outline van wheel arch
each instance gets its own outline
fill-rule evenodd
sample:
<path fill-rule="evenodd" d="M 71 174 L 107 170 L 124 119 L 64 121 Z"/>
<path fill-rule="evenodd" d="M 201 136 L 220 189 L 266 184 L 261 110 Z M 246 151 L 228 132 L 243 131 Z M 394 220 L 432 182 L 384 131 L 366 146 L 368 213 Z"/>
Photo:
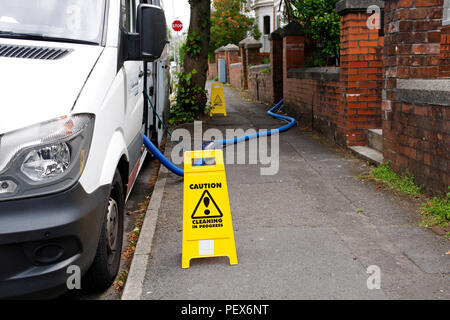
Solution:
<path fill-rule="evenodd" d="M 82 286 L 90 291 L 97 292 L 103 292 L 113 284 L 119 270 L 122 253 L 122 245 L 124 233 L 124 221 L 125 199 L 123 192 L 123 185 L 120 172 L 116 170 L 111 186 L 108 204 L 103 218 L 101 231 L 94 259 L 88 270 L 82 279 Z"/>

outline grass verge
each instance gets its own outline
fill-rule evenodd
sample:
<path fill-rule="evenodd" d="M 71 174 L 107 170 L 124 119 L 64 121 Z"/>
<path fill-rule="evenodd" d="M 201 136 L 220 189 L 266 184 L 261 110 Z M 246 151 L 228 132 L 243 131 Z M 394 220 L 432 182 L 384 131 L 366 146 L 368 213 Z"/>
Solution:
<path fill-rule="evenodd" d="M 393 190 L 396 190 L 403 194 L 412 196 L 416 198 L 424 198 L 424 202 L 421 207 L 421 212 L 424 217 L 424 219 L 420 225 L 426 227 L 438 226 L 446 228 L 450 226 L 450 192 L 441 197 L 425 198 L 422 192 L 422 187 L 415 184 L 413 174 L 407 170 L 406 174 L 400 175 L 394 172 L 390 166 L 389 162 L 388 162 L 371 170 L 370 174 L 367 177 L 376 181 Z M 450 238 L 449 233 L 445 237 Z"/>
<path fill-rule="evenodd" d="M 423 226 L 433 226 L 437 225 L 442 227 L 446 227 L 450 226 L 450 192 L 448 192 L 445 197 L 434 197 L 422 205 L 422 213 L 425 217 L 424 221 L 420 224 Z M 450 237 L 450 232 L 445 236 L 448 240 Z"/>
<path fill-rule="evenodd" d="M 423 195 L 421 190 L 422 188 L 418 186 L 414 183 L 414 175 L 407 170 L 406 174 L 401 176 L 394 172 L 391 168 L 389 162 L 388 162 L 375 168 L 370 172 L 370 177 L 376 180 L 380 180 L 385 183 L 386 186 L 391 189 L 397 190 L 404 194 L 419 197 Z"/>

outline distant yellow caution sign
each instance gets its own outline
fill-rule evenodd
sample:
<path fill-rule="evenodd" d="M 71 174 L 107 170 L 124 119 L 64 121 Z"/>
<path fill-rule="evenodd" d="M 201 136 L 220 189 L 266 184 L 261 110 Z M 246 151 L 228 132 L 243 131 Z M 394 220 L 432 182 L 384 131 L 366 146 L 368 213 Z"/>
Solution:
<path fill-rule="evenodd" d="M 182 268 L 190 268 L 190 259 L 223 256 L 228 256 L 231 265 L 238 264 L 237 258 L 231 214 L 230 209 L 223 154 L 222 150 L 185 151 L 184 158 L 184 190 L 183 215 Z M 212 165 L 207 164 L 200 166 L 193 165 L 200 159 L 208 159 L 207 163 L 214 161 Z"/>
<path fill-rule="evenodd" d="M 227 115 L 226 110 L 226 106 L 224 94 L 223 84 L 221 83 L 212 83 L 211 95 L 210 112 L 210 117 L 214 114 L 222 114 L 225 116 Z"/>

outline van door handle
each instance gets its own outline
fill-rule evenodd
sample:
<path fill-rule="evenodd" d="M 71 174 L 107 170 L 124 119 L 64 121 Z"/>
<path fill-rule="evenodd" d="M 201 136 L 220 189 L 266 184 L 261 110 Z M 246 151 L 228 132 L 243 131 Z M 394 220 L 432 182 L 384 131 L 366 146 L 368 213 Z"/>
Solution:
<path fill-rule="evenodd" d="M 140 71 L 138 76 L 140 77 L 138 78 L 142 78 L 144 75 L 144 71 L 140 70 L 142 71 Z"/>

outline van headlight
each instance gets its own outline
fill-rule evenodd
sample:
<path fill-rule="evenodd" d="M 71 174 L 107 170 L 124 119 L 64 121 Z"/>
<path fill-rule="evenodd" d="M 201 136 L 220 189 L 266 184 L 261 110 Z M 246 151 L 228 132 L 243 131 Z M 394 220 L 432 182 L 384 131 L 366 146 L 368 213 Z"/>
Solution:
<path fill-rule="evenodd" d="M 77 114 L 63 117 L 5 134 L 0 136 L 0 200 L 8 200 L 23 197 L 35 196 L 64 190 L 73 185 L 81 177 L 88 155 L 93 133 L 95 117 L 91 114 Z"/>
<path fill-rule="evenodd" d="M 69 168 L 71 157 L 70 149 L 67 143 L 63 142 L 62 143 L 54 144 L 30 151 L 27 155 L 21 167 L 21 171 L 29 178 L 34 181 L 43 181 L 55 177 L 64 173 Z"/>

